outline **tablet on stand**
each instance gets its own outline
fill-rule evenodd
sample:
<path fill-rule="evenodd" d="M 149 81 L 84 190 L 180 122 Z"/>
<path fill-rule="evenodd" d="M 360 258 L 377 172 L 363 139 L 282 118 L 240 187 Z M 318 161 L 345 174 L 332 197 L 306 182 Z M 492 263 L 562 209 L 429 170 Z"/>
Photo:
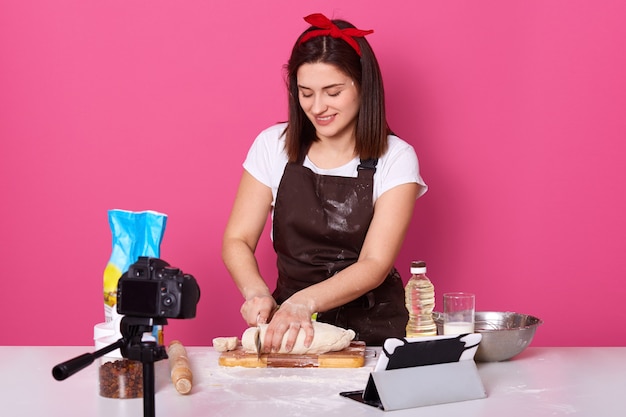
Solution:
<path fill-rule="evenodd" d="M 383 343 L 383 350 L 364 390 L 339 393 L 345 397 L 387 411 L 475 399 L 485 398 L 486 394 L 473 359 L 483 335 L 476 333 L 455 336 L 447 335 L 413 338 L 390 338 Z"/>

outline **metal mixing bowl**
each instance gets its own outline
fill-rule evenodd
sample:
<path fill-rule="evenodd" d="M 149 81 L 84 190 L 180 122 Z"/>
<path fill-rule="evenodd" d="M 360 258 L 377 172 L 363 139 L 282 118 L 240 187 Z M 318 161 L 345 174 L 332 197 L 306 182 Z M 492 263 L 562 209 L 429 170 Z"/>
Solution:
<path fill-rule="evenodd" d="M 475 312 L 475 332 L 482 334 L 482 339 L 475 356 L 476 361 L 485 362 L 494 362 L 507 360 L 512 358 L 522 352 L 531 342 L 538 326 L 544 323 L 538 318 L 533 316 L 511 312 Z M 442 330 L 443 326 L 443 313 L 438 312 L 434 312 L 433 316 L 438 328 L 438 334 L 443 334 Z"/>

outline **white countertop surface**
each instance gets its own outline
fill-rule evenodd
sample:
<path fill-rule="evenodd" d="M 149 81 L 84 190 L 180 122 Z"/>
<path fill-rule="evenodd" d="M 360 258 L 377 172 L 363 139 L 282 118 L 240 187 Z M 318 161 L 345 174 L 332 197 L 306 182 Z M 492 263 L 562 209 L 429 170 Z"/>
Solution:
<path fill-rule="evenodd" d="M 326 417 L 395 416 L 445 417 L 450 416 L 477 417 L 541 417 L 545 416 L 608 417 L 625 415 L 624 397 L 626 393 L 626 347 L 548 348 L 529 348 L 511 361 L 495 363 L 478 363 L 478 370 L 488 396 L 483 399 L 394 411 L 383 411 L 340 396 L 339 392 L 363 389 L 375 363 L 376 348 L 368 348 L 366 367 L 354 369 L 225 368 L 217 365 L 219 354 L 209 347 L 187 347 L 194 377 L 194 386 L 190 395 L 180 395 L 174 388 L 169 378 L 169 367 L 167 359 L 156 363 L 155 404 L 156 416 L 179 417 L 218 416 L 239 417 L 322 416 Z M 98 395 L 98 369 L 95 363 L 62 381 L 56 381 L 50 373 L 54 365 L 84 353 L 93 351 L 92 347 L 44 347 L 0 346 L 0 402 L 3 416 L 76 416 L 143 417 L 143 399 L 110 399 Z M 415 389 L 419 390 L 420 385 L 429 381 L 415 381 Z"/>

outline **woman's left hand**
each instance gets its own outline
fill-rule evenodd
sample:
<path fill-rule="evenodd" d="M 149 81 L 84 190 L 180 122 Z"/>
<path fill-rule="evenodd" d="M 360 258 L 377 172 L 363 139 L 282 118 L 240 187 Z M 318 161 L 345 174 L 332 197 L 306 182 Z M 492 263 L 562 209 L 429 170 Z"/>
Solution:
<path fill-rule="evenodd" d="M 267 328 L 263 345 L 266 352 L 278 352 L 281 348 L 283 340 L 285 338 L 285 351 L 290 352 L 293 348 L 301 328 L 305 332 L 304 346 L 309 347 L 313 341 L 314 331 L 311 317 L 313 313 L 307 305 L 295 302 L 287 299 L 274 314 Z"/>

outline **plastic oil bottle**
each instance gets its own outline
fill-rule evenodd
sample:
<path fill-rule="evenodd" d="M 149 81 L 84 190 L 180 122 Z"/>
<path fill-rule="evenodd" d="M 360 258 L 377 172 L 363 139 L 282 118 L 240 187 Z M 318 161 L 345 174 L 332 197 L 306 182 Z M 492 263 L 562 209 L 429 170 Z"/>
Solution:
<path fill-rule="evenodd" d="M 413 261 L 411 264 L 411 276 L 405 288 L 405 304 L 409 314 L 409 319 L 406 329 L 406 337 L 433 336 L 437 334 L 437 328 L 432 316 L 435 302 L 434 286 L 426 275 L 426 263 L 423 261 Z"/>

